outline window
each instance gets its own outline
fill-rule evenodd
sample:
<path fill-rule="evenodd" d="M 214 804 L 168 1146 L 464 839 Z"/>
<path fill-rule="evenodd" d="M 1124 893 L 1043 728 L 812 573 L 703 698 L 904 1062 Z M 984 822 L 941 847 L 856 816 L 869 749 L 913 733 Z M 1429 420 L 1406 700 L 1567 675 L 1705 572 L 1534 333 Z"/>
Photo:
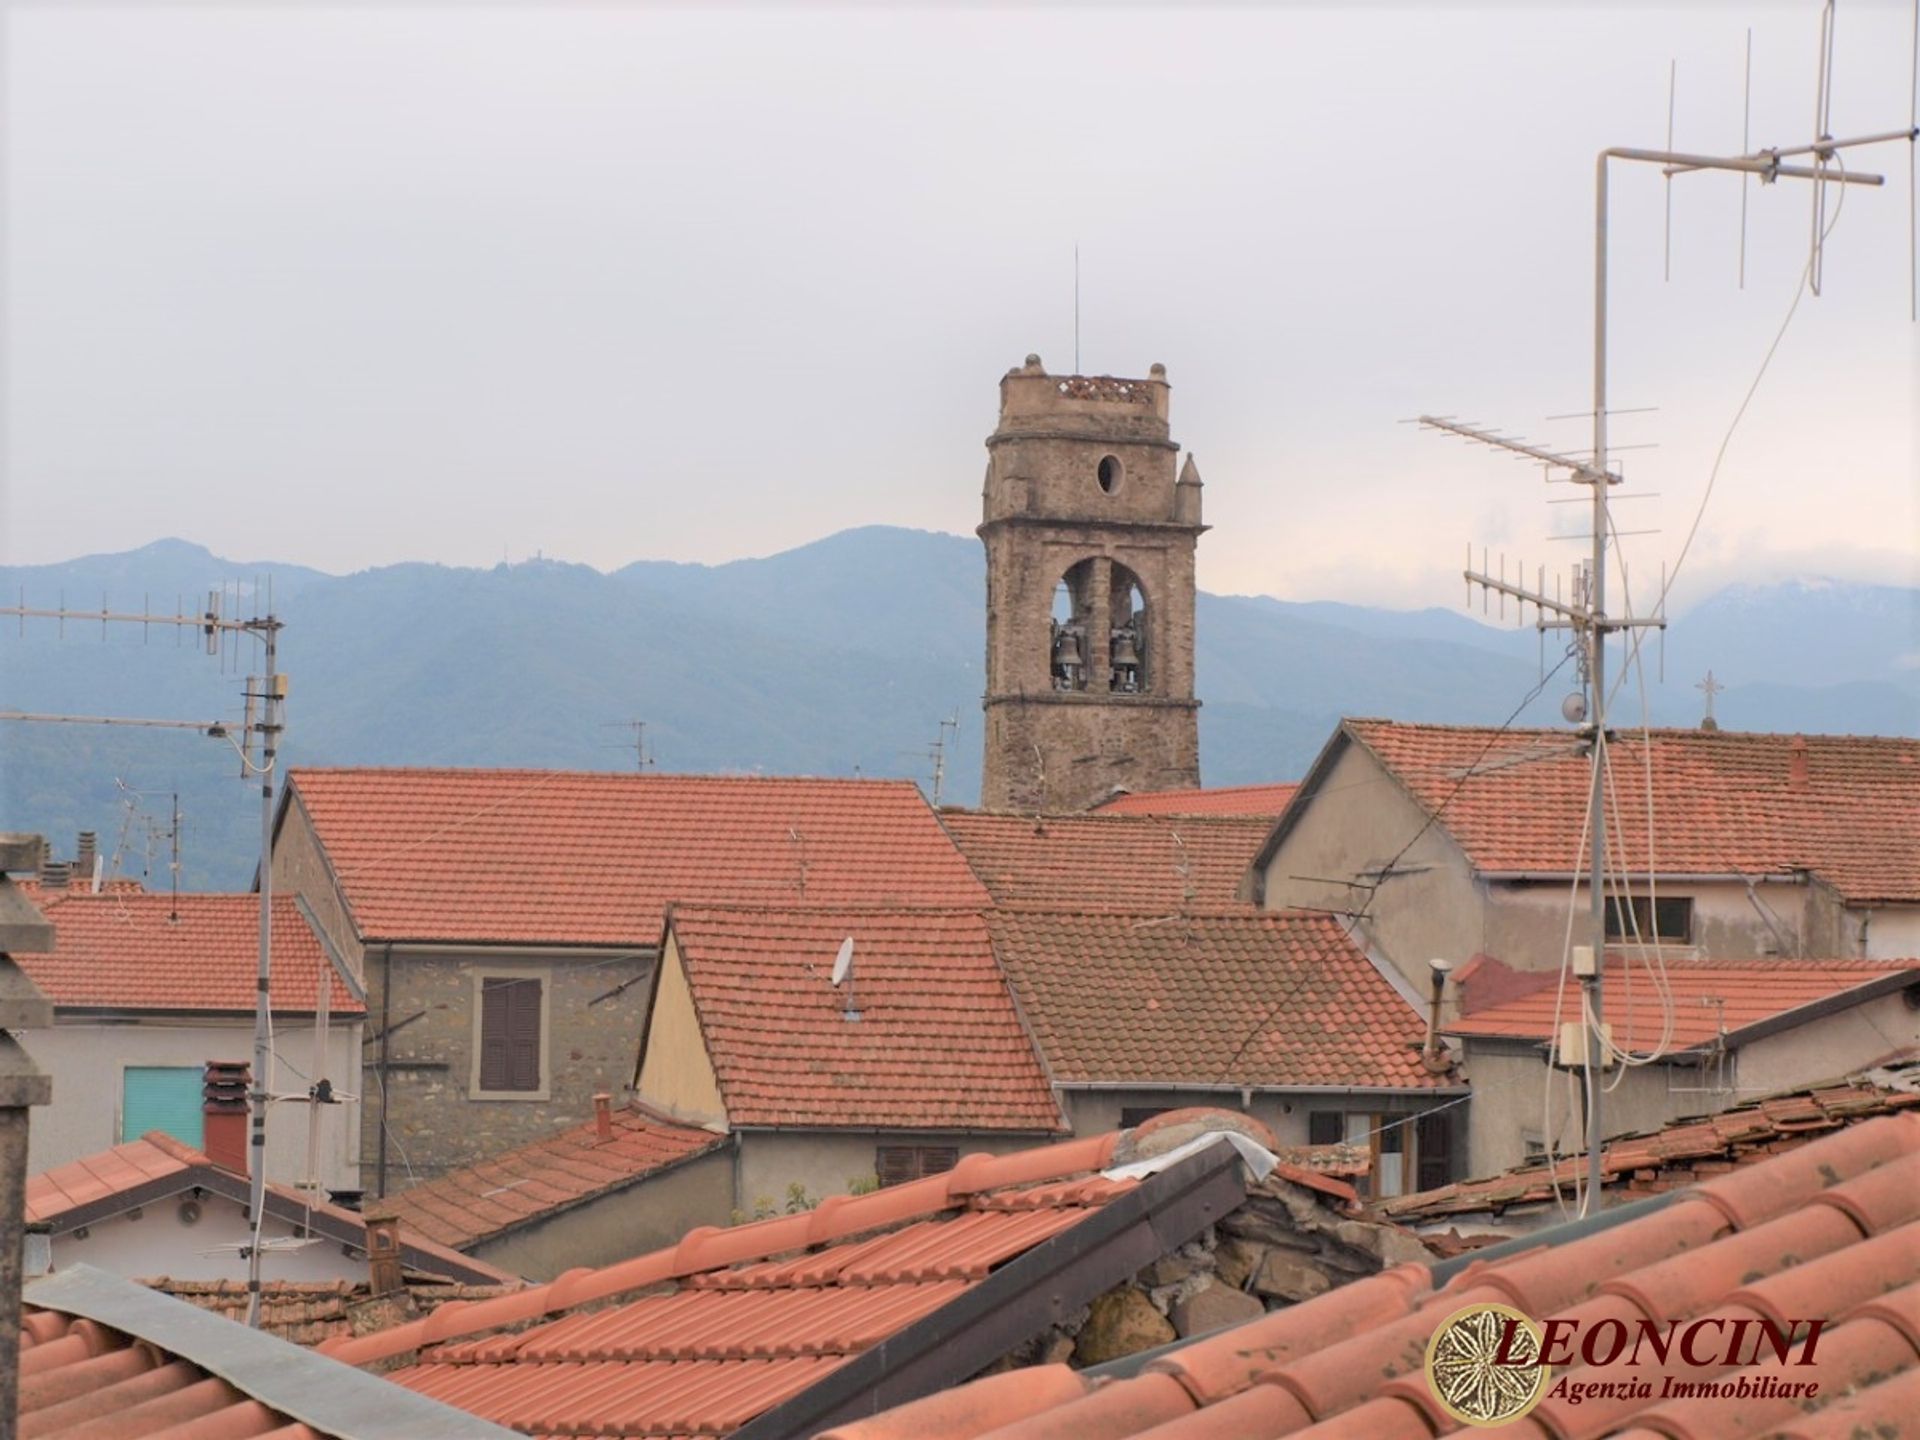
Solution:
<path fill-rule="evenodd" d="M 1123 474 L 1123 466 L 1119 459 L 1112 455 L 1106 455 L 1099 461 L 1096 474 L 1097 482 L 1102 493 L 1113 494 L 1119 484 Z"/>
<path fill-rule="evenodd" d="M 1311 1145 L 1339 1144 L 1344 1138 L 1344 1116 L 1339 1112 L 1314 1111 L 1308 1114 L 1308 1140 Z"/>
<path fill-rule="evenodd" d="M 1161 1114 L 1167 1113 L 1171 1107 L 1163 1106 L 1148 1106 L 1144 1107 L 1121 1107 L 1120 1129 L 1132 1129 Z"/>
<path fill-rule="evenodd" d="M 1690 941 L 1693 904 L 1691 897 L 1660 897 L 1630 896 L 1623 901 L 1618 897 L 1608 897 L 1606 904 L 1606 937 L 1610 940 L 1620 940 L 1684 944 Z"/>
<path fill-rule="evenodd" d="M 474 1090 L 480 1094 L 541 1098 L 545 1092 L 543 1045 L 545 1025 L 545 985 L 542 975 L 522 973 L 489 973 L 476 975 L 476 1047 Z"/>
<path fill-rule="evenodd" d="M 882 1146 L 876 1149 L 876 1177 L 883 1188 L 946 1172 L 954 1168 L 958 1160 L 958 1149 L 951 1146 Z"/>
<path fill-rule="evenodd" d="M 203 1075 L 201 1067 L 149 1067 L 129 1066 L 124 1070 L 121 1118 L 121 1143 L 135 1140 L 155 1129 L 199 1150 L 204 1146 Z"/>

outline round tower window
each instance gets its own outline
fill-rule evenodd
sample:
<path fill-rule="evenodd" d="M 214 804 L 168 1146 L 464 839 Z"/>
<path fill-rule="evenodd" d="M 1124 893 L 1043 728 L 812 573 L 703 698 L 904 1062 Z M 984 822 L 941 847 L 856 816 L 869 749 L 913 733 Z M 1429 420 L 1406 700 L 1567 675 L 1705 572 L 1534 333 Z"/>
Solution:
<path fill-rule="evenodd" d="M 1100 460 L 1097 470 L 1097 481 L 1103 493 L 1112 494 L 1117 489 L 1123 474 L 1122 464 L 1116 456 L 1108 455 Z"/>

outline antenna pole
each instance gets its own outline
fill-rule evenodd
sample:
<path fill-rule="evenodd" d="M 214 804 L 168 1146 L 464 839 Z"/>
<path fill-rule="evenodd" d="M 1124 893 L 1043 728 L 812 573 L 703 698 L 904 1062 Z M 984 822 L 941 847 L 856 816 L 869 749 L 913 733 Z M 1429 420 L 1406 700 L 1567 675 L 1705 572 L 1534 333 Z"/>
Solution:
<path fill-rule="evenodd" d="M 254 1329 L 261 1325 L 261 1253 L 264 1217 L 268 1091 L 271 951 L 273 882 L 271 873 L 274 779 L 280 723 L 281 678 L 277 671 L 276 641 L 279 622 L 269 616 L 257 627 L 264 643 L 264 669 L 259 730 L 263 747 L 260 770 L 261 822 L 257 888 L 259 896 L 258 953 L 249 1165 L 251 1241 L 248 1251 L 248 1297 L 247 1324 Z"/>
<path fill-rule="evenodd" d="M 1594 973 L 1582 980 L 1593 1032 L 1586 1043 L 1584 1086 L 1587 1097 L 1587 1192 L 1590 1211 L 1597 1211 L 1602 1180 L 1603 1108 L 1604 1084 L 1596 1084 L 1595 1062 L 1601 1046 L 1605 944 L 1605 883 L 1606 837 L 1604 795 L 1606 676 L 1605 576 L 1608 513 L 1607 426 L 1608 159 L 1604 152 L 1597 161 L 1595 254 L 1594 425 L 1592 465 L 1592 574 L 1587 593 L 1590 619 L 1585 627 L 1589 650 L 1589 720 L 1592 738 L 1590 797 L 1592 828 L 1589 875 Z"/>
<path fill-rule="evenodd" d="M 1074 248 L 1074 373 L 1079 374 L 1081 367 L 1080 306 L 1080 264 L 1079 247 L 1076 239 Z"/>
<path fill-rule="evenodd" d="M 170 870 L 172 897 L 170 919 L 177 922 L 180 867 L 180 815 L 178 795 L 176 790 L 172 795 L 171 816 L 171 847 Z"/>

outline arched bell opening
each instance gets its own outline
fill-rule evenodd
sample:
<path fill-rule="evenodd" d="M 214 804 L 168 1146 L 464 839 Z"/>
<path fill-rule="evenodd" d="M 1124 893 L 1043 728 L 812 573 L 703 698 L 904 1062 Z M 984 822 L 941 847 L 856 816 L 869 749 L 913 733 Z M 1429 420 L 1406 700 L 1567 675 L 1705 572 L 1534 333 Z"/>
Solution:
<path fill-rule="evenodd" d="M 1108 649 L 1109 687 L 1113 693 L 1147 693 L 1151 680 L 1149 669 L 1150 612 L 1145 592 L 1137 576 L 1123 565 L 1115 563 L 1111 566 Z"/>
<path fill-rule="evenodd" d="M 1050 671 L 1053 689 L 1057 691 L 1078 692 L 1088 690 L 1092 656 L 1090 642 L 1095 566 L 1093 560 L 1083 560 L 1068 569 L 1055 587 L 1050 625 Z"/>

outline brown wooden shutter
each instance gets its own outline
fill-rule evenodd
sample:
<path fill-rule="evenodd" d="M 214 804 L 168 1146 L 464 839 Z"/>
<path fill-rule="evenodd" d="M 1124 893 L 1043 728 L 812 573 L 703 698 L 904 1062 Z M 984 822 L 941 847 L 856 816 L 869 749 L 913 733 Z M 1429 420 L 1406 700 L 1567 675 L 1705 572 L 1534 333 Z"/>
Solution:
<path fill-rule="evenodd" d="M 1419 1117 L 1416 1124 L 1417 1189 L 1424 1191 L 1450 1184 L 1453 1178 L 1452 1113 L 1430 1112 Z"/>
<path fill-rule="evenodd" d="M 531 978 L 488 977 L 482 980 L 480 1039 L 480 1089 L 490 1091 L 537 1091 L 540 1087 L 540 1028 L 542 981 Z"/>
<path fill-rule="evenodd" d="M 958 1151 L 956 1147 L 923 1147 L 919 1153 L 919 1174 L 921 1178 L 950 1171 L 958 1164 Z"/>
<path fill-rule="evenodd" d="M 876 1151 L 876 1176 L 881 1187 L 888 1187 L 904 1183 L 914 1179 L 915 1153 L 912 1146 L 879 1146 Z"/>

